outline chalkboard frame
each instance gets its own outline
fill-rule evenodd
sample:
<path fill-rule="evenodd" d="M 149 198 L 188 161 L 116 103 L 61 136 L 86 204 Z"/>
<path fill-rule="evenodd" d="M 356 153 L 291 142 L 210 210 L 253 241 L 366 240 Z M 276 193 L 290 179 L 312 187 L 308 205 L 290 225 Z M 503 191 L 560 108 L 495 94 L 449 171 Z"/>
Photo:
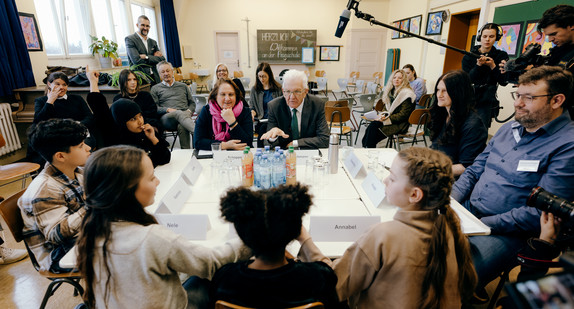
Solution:
<path fill-rule="evenodd" d="M 317 30 L 315 29 L 265 29 L 257 29 L 257 56 L 259 62 L 264 62 L 280 64 L 302 64 L 302 59 L 303 47 L 309 47 L 316 48 L 317 36 Z M 311 64 L 316 63 L 314 58 Z"/>

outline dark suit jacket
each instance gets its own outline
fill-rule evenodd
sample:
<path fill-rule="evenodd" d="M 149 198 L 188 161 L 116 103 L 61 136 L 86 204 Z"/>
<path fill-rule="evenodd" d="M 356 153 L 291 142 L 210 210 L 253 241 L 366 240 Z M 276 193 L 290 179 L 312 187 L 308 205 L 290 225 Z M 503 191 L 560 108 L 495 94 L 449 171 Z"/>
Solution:
<path fill-rule="evenodd" d="M 314 149 L 319 148 L 327 148 L 329 141 L 329 129 L 326 121 L 324 104 L 320 99 L 313 95 L 307 95 L 304 100 L 301 122 L 300 138 L 298 140 L 298 144 L 300 148 Z M 281 96 L 268 103 L 268 119 L 267 130 L 277 127 L 290 136 L 286 138 L 279 137 L 271 146 L 280 146 L 284 148 L 292 141 L 291 124 L 292 113 L 283 96 Z"/>
<path fill-rule="evenodd" d="M 147 74 L 151 74 L 153 71 L 153 77 L 156 83 L 159 83 L 161 80 L 158 73 L 156 68 L 156 64 L 160 62 L 165 60 L 165 57 L 159 57 L 152 55 L 157 51 L 159 51 L 159 47 L 156 41 L 148 37 L 147 44 L 148 42 L 148 46 L 147 51 L 142 41 L 139 37 L 137 33 L 131 34 L 133 35 L 128 35 L 125 39 L 126 48 L 130 66 L 135 64 L 138 65 L 143 65 L 136 70 L 142 71 Z M 141 59 L 139 54 L 146 54 L 148 57 L 148 59 Z"/>

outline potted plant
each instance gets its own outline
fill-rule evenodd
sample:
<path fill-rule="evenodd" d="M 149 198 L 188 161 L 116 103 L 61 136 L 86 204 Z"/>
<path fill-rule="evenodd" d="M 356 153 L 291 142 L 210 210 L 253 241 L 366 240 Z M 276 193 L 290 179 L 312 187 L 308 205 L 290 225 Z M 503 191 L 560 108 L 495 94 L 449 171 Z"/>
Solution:
<path fill-rule="evenodd" d="M 89 35 L 92 39 L 92 43 L 89 47 L 94 57 L 96 53 L 100 55 L 100 62 L 101 68 L 112 68 L 112 58 L 117 60 L 118 56 L 117 50 L 118 46 L 117 43 L 107 39 L 103 35 L 101 39 L 97 38 L 99 37 Z"/>
<path fill-rule="evenodd" d="M 153 80 L 151 76 L 137 69 L 142 66 L 148 66 L 150 65 L 141 64 L 139 65 L 133 65 L 128 68 L 132 71 L 133 71 L 136 76 L 138 80 L 140 85 L 150 84 Z M 109 83 L 110 86 L 119 87 L 119 76 L 121 72 L 122 71 L 116 71 L 111 75 L 111 79 Z"/>

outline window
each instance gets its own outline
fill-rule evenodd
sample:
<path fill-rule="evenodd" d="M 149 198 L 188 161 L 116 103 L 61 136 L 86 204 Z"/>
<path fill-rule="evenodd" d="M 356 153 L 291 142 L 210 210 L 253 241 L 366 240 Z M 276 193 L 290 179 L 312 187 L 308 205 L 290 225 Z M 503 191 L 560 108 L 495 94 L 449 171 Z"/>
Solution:
<path fill-rule="evenodd" d="M 124 38 L 132 32 L 137 22 L 137 17 L 144 14 L 150 19 L 151 27 L 149 36 L 157 41 L 157 26 L 154 8 L 132 3 L 128 0 L 34 0 L 41 30 L 44 39 L 47 55 L 66 58 L 79 55 L 84 56 L 90 56 L 89 46 L 91 42 L 90 35 L 100 37 L 104 36 L 118 43 L 118 53 L 125 55 L 126 51 Z M 132 16 L 137 16 L 131 27 L 130 8 Z"/>

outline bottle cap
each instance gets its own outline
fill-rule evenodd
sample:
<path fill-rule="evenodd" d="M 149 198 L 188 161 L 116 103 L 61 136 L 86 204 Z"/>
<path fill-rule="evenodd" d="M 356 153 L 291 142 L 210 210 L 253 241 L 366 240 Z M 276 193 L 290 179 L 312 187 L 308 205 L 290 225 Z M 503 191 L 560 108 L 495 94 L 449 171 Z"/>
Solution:
<path fill-rule="evenodd" d="M 337 134 L 332 134 L 330 135 L 329 144 L 335 145 L 339 144 L 339 135 Z"/>

